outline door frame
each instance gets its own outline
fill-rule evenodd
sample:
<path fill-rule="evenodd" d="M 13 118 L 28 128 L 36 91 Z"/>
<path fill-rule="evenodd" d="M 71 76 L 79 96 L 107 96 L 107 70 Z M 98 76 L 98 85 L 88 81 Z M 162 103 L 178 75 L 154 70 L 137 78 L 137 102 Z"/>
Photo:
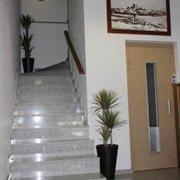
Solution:
<path fill-rule="evenodd" d="M 179 83 L 177 84 L 173 84 L 173 88 L 174 102 L 175 118 L 176 131 L 177 147 L 177 152 L 178 164 L 178 168 L 180 168 L 180 85 Z"/>
<path fill-rule="evenodd" d="M 126 63 L 127 77 L 127 81 L 128 99 L 128 103 L 129 121 L 130 137 L 130 141 L 131 159 L 131 167 L 134 172 L 134 159 L 133 161 L 134 149 L 133 130 L 132 119 L 133 119 L 131 110 L 130 105 L 129 90 L 128 67 L 129 69 L 127 54 L 127 48 L 128 46 L 149 47 L 172 47 L 174 52 L 174 57 L 175 73 L 176 75 L 176 67 L 175 50 L 175 44 L 173 43 L 160 43 L 144 42 L 130 41 L 126 41 L 125 48 L 126 46 Z M 177 152 L 180 152 L 180 143 L 178 143 L 178 140 L 180 140 L 180 131 L 177 126 L 178 126 L 180 122 L 180 118 L 176 111 L 177 107 L 174 108 L 175 112 L 174 114 L 175 126 L 175 131 L 177 138 L 176 136 L 177 153 L 178 163 L 178 167 L 180 167 L 180 154 Z M 172 84 L 172 92 L 173 90 L 174 102 L 174 106 L 179 106 L 177 105 L 177 101 L 175 98 L 177 97 L 174 93 L 175 93 L 175 89 L 174 91 L 173 87 L 175 87 L 176 86 Z M 180 109 L 179 112 L 180 114 Z M 180 87 L 180 84 L 179 85 Z"/>

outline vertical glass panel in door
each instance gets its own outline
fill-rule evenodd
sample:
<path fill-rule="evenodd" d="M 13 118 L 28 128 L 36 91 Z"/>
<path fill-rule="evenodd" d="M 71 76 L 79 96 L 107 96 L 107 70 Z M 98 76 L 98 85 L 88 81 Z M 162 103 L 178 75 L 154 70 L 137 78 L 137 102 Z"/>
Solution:
<path fill-rule="evenodd" d="M 147 92 L 148 104 L 148 108 L 149 132 L 149 139 L 150 151 L 153 153 L 157 153 L 161 151 L 160 142 L 160 137 L 159 120 L 159 116 L 158 101 L 157 82 L 157 68 L 155 63 L 146 63 L 146 67 L 147 85 Z"/>

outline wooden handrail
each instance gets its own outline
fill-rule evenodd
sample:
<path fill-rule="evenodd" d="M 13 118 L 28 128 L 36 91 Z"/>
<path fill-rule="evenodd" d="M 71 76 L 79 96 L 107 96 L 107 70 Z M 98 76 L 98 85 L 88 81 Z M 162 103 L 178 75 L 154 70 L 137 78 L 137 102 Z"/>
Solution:
<path fill-rule="evenodd" d="M 65 37 L 69 48 L 71 52 L 73 57 L 78 70 L 80 75 L 85 75 L 85 72 L 81 63 L 79 59 L 75 49 L 73 45 L 68 32 L 66 31 L 64 31 Z"/>

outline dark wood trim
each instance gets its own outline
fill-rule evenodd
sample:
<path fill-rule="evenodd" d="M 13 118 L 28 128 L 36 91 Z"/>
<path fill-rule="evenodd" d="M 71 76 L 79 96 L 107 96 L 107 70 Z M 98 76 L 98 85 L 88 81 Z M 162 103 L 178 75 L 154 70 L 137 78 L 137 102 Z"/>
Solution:
<path fill-rule="evenodd" d="M 71 52 L 73 57 L 78 70 L 80 75 L 85 75 L 85 72 L 81 63 L 79 59 L 75 49 L 73 45 L 68 32 L 66 31 L 64 31 L 65 37 L 69 48 Z"/>
<path fill-rule="evenodd" d="M 153 35 L 170 36 L 171 34 L 171 26 L 170 9 L 170 1 L 168 0 L 166 0 L 166 6 L 167 10 L 166 8 L 167 16 L 167 32 L 163 32 L 151 31 L 144 31 L 132 30 L 118 29 L 114 29 L 112 28 L 111 13 L 111 0 L 107 0 L 107 19 L 108 29 L 108 33 L 115 33 L 130 34 L 147 35 Z"/>
<path fill-rule="evenodd" d="M 175 116 L 176 132 L 177 150 L 178 166 L 179 168 L 180 166 L 180 84 L 174 84 L 173 87 L 174 103 Z"/>

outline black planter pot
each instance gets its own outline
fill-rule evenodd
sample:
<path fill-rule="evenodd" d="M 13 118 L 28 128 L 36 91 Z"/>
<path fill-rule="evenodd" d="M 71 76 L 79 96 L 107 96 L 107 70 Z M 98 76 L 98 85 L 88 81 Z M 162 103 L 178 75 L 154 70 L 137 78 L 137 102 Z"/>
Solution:
<path fill-rule="evenodd" d="M 24 73 L 26 73 L 33 72 L 34 66 L 34 60 L 35 62 L 34 58 L 26 59 L 28 58 L 22 58 Z"/>
<path fill-rule="evenodd" d="M 100 170 L 101 174 L 105 176 L 108 180 L 110 180 L 114 179 L 115 175 L 116 167 L 117 158 L 118 150 L 118 145 L 97 145 L 96 148 L 98 157 L 100 158 Z"/>

